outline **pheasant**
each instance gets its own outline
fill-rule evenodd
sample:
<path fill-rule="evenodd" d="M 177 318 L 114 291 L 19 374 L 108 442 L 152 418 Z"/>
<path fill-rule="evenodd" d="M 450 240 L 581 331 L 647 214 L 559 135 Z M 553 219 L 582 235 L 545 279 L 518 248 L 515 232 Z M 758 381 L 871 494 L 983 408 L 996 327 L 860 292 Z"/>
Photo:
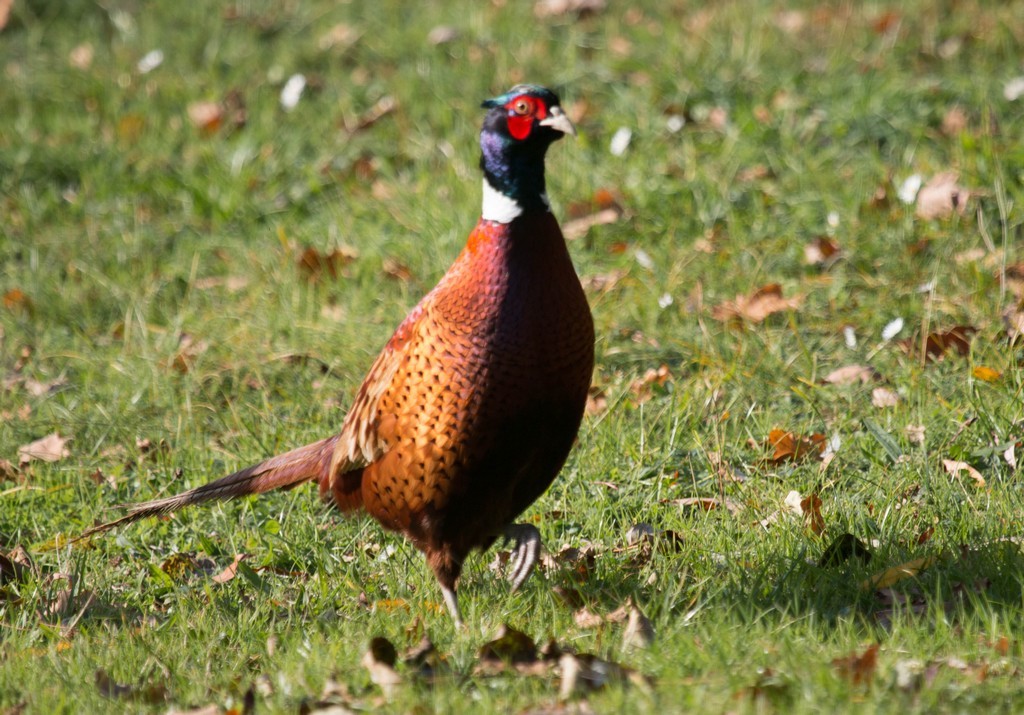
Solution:
<path fill-rule="evenodd" d="M 338 433 L 177 495 L 127 506 L 126 516 L 87 530 L 78 539 L 141 519 L 209 501 L 235 498 L 317 481 L 320 494 L 343 512 L 365 511 L 387 529 L 401 533 L 422 551 L 439 584 L 454 623 L 461 624 L 456 589 L 465 558 L 475 549 L 486 550 L 501 536 L 514 542 L 508 576 L 515 591 L 527 579 L 538 559 L 541 539 L 536 527 L 512 522 L 549 487 L 565 462 L 580 425 L 593 370 L 594 330 L 590 309 L 545 192 L 545 153 L 553 141 L 576 131 L 553 91 L 525 83 L 481 104 L 487 110 L 480 136 L 483 195 L 482 215 L 453 265 L 399 326 L 369 370 Z"/>

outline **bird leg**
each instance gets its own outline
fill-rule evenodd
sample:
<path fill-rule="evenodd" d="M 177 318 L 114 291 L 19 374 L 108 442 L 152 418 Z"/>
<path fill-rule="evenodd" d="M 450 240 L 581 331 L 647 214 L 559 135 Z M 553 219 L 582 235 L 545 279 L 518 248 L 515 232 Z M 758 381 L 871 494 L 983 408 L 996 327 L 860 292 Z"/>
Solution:
<path fill-rule="evenodd" d="M 457 600 L 457 596 L 455 588 L 441 584 L 440 586 L 445 603 L 449 610 L 455 627 L 459 630 L 464 625 L 461 617 Z"/>
<path fill-rule="evenodd" d="M 507 576 L 512 585 L 512 592 L 518 590 L 532 572 L 539 559 L 541 545 L 541 537 L 537 528 L 529 524 L 510 524 L 502 533 L 506 540 L 515 542 L 511 555 L 509 572 Z"/>
<path fill-rule="evenodd" d="M 426 552 L 428 563 L 433 571 L 442 592 L 443 598 L 457 630 L 464 626 L 458 605 L 456 587 L 462 568 L 462 559 L 454 555 L 450 549 L 442 547 L 437 549 L 431 549 Z"/>

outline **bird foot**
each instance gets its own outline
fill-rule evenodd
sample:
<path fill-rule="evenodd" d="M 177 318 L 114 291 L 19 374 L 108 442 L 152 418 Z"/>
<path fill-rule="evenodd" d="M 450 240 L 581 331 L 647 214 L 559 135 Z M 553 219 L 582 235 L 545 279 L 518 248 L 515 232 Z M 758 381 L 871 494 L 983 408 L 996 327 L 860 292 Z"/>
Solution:
<path fill-rule="evenodd" d="M 510 566 L 507 578 L 511 583 L 513 592 L 519 589 L 532 572 L 539 559 L 541 546 L 541 539 L 539 531 L 532 524 L 511 524 L 504 530 L 503 535 L 507 540 L 515 542 L 509 562 Z"/>

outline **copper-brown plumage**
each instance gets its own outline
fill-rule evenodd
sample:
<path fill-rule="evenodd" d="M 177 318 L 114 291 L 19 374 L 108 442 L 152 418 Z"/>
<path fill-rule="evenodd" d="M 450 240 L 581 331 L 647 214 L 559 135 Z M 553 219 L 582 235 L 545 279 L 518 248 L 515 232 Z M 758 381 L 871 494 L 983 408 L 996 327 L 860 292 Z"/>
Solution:
<path fill-rule="evenodd" d="M 426 556 L 456 621 L 459 617 L 454 590 L 465 558 L 474 549 L 485 549 L 501 535 L 517 540 L 516 587 L 530 573 L 539 543 L 535 529 L 511 522 L 548 488 L 565 461 L 581 421 L 593 366 L 594 332 L 589 308 L 554 216 L 533 195 L 543 196 L 543 151 L 560 133 L 572 130 L 550 91 L 523 85 L 485 106 L 492 107 L 482 137 L 485 176 L 501 190 L 470 235 L 465 247 L 440 282 L 406 317 L 370 368 L 338 435 L 286 453 L 179 495 L 132 506 L 125 517 L 86 531 L 85 536 L 148 516 L 215 499 L 224 499 L 317 481 L 322 495 L 343 511 L 364 510 L 386 528 L 406 535 Z M 504 185 L 505 176 L 492 179 L 494 165 L 514 164 L 517 150 L 537 151 L 541 170 L 540 185 Z M 523 142 L 521 125 L 523 97 L 529 98 L 537 128 Z M 513 132 L 506 135 L 502 116 L 507 110 Z"/>

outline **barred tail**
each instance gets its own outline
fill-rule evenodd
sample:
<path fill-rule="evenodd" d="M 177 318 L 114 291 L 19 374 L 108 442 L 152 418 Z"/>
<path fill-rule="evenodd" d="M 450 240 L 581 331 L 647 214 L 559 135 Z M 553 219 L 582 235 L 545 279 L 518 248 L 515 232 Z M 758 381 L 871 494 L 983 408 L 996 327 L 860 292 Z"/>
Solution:
<path fill-rule="evenodd" d="M 186 507 L 214 500 L 226 500 L 243 496 L 258 494 L 277 489 L 288 489 L 310 480 L 326 481 L 338 436 L 334 436 L 274 457 L 199 487 L 166 498 L 126 505 L 128 513 L 115 520 L 90 528 L 71 541 L 78 541 L 99 533 L 152 516 L 173 512 Z"/>

